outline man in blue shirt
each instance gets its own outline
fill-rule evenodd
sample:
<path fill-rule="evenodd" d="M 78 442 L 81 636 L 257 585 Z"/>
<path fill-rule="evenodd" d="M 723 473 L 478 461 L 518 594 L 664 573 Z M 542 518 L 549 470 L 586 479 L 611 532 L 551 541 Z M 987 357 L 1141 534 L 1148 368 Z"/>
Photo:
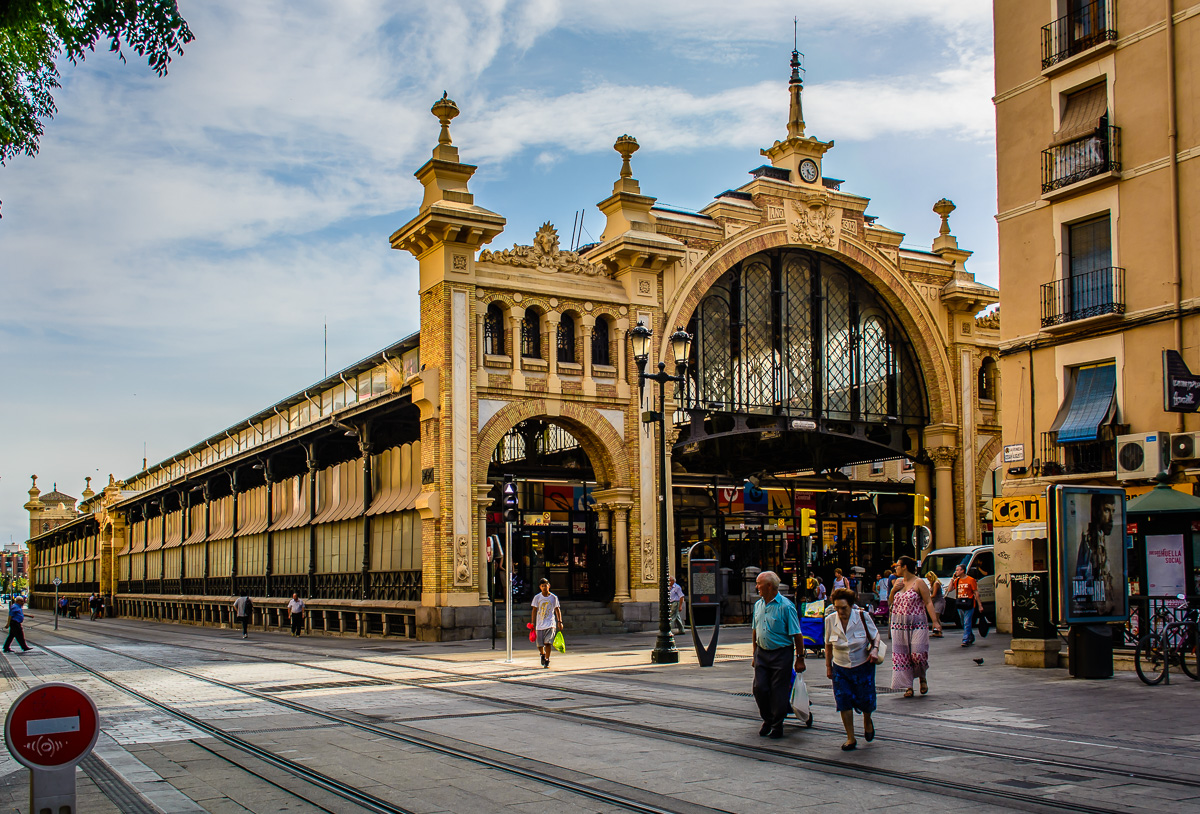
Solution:
<path fill-rule="evenodd" d="M 7 653 L 11 652 L 10 647 L 15 638 L 24 652 L 30 649 L 26 643 L 23 631 L 24 611 L 24 597 L 15 597 L 9 607 L 9 619 L 8 623 L 9 633 L 3 647 L 3 652 Z"/>
<path fill-rule="evenodd" d="M 760 598 L 754 606 L 752 633 L 752 661 L 754 669 L 753 694 L 763 720 L 759 735 L 777 739 L 783 736 L 782 724 L 789 711 L 793 668 L 798 674 L 805 670 L 803 642 L 799 618 L 794 604 L 777 591 L 781 580 L 773 571 L 763 571 L 757 575 L 756 585 Z"/>

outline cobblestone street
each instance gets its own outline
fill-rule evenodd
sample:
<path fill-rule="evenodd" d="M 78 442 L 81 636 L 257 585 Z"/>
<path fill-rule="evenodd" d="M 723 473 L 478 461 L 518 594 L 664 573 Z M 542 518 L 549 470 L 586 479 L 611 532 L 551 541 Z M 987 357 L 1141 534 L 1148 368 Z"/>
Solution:
<path fill-rule="evenodd" d="M 952 633 L 933 643 L 929 696 L 906 699 L 888 689 L 882 671 L 876 741 L 848 754 L 839 750 L 843 738 L 821 658 L 808 660 L 815 727 L 788 726 L 783 741 L 761 740 L 750 685 L 748 630 L 724 629 L 716 666 L 700 669 L 689 647 L 679 666 L 650 666 L 651 634 L 579 638 L 544 671 L 527 641 L 516 642 L 512 665 L 487 642 L 436 644 L 254 632 L 247 641 L 230 630 L 116 620 L 62 620 L 58 634 L 42 613 L 28 625 L 33 651 L 3 657 L 6 701 L 41 681 L 72 681 L 94 696 L 104 729 L 95 752 L 78 770 L 80 812 L 232 812 L 401 810 L 414 812 L 533 811 L 761 811 L 764 804 L 778 810 L 999 811 L 1193 811 L 1200 801 L 1198 686 L 1181 676 L 1169 686 L 1145 687 L 1128 671 L 1104 681 L 1072 681 L 1063 670 L 1029 671 L 1003 666 L 1004 637 L 994 636 L 965 651 Z M 5 810 L 26 811 L 27 771 L 6 756 L 1 768 Z M 296 774 L 297 765 L 393 807 L 377 808 Z"/>

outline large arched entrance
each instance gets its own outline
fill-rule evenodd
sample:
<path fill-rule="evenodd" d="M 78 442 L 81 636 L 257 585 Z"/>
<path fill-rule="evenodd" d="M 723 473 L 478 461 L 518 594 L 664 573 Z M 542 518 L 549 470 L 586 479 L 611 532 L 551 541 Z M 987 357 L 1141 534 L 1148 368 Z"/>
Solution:
<path fill-rule="evenodd" d="M 684 551 L 699 539 L 715 544 L 731 581 L 732 615 L 753 600 L 753 578 L 759 568 L 775 570 L 794 591 L 813 573 L 829 585 L 836 568 L 873 577 L 899 555 L 912 553 L 913 483 L 863 484 L 850 478 L 855 463 L 918 458 L 929 412 L 925 383 L 907 332 L 885 299 L 848 264 L 829 254 L 787 246 L 757 252 L 731 264 L 700 296 L 686 324 L 694 339 L 687 379 L 677 394 L 676 439 L 673 449 L 676 560 L 681 567 Z M 817 512 L 817 535 L 802 537 L 799 516 L 805 508 Z"/>
<path fill-rule="evenodd" d="M 488 512 L 488 533 L 504 538 L 505 531 L 500 502 L 500 485 L 507 475 L 515 479 L 518 488 L 520 515 L 512 530 L 513 594 L 518 603 L 528 602 L 543 577 L 550 581 L 552 591 L 563 599 L 610 602 L 614 594 L 614 560 L 609 530 L 600 512 L 596 512 L 596 493 L 600 487 L 587 452 L 568 428 L 541 418 L 522 420 L 503 435 L 494 448 L 488 470 L 494 501 Z"/>

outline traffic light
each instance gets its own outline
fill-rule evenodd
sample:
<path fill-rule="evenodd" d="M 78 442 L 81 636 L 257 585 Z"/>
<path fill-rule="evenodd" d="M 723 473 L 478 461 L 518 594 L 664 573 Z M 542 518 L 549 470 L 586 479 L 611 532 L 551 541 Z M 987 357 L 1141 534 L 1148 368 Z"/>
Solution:
<path fill-rule="evenodd" d="M 918 493 L 913 495 L 914 503 L 914 526 L 927 526 L 929 521 L 929 498 L 927 495 Z"/>
<path fill-rule="evenodd" d="M 502 494 L 504 521 L 516 523 L 519 519 L 519 510 L 516 485 L 510 476 L 506 476 Z"/>
<path fill-rule="evenodd" d="M 801 534 L 804 536 L 812 536 L 816 534 L 816 513 L 814 509 L 804 508 L 800 511 L 801 517 Z"/>

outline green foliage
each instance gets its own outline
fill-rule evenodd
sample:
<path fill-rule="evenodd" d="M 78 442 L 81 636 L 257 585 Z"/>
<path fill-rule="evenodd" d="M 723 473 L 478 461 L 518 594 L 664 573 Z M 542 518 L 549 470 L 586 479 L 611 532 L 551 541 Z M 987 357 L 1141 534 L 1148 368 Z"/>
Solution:
<path fill-rule="evenodd" d="M 174 0 L 0 0 L 0 165 L 18 154 L 36 155 L 43 130 L 42 120 L 52 118 L 56 111 L 52 91 L 61 85 L 55 61 L 61 54 L 76 64 L 103 39 L 108 41 L 109 49 L 125 62 L 124 47 L 142 56 L 159 76 L 165 75 L 173 54 L 183 54 L 183 45 L 194 39 Z"/>

